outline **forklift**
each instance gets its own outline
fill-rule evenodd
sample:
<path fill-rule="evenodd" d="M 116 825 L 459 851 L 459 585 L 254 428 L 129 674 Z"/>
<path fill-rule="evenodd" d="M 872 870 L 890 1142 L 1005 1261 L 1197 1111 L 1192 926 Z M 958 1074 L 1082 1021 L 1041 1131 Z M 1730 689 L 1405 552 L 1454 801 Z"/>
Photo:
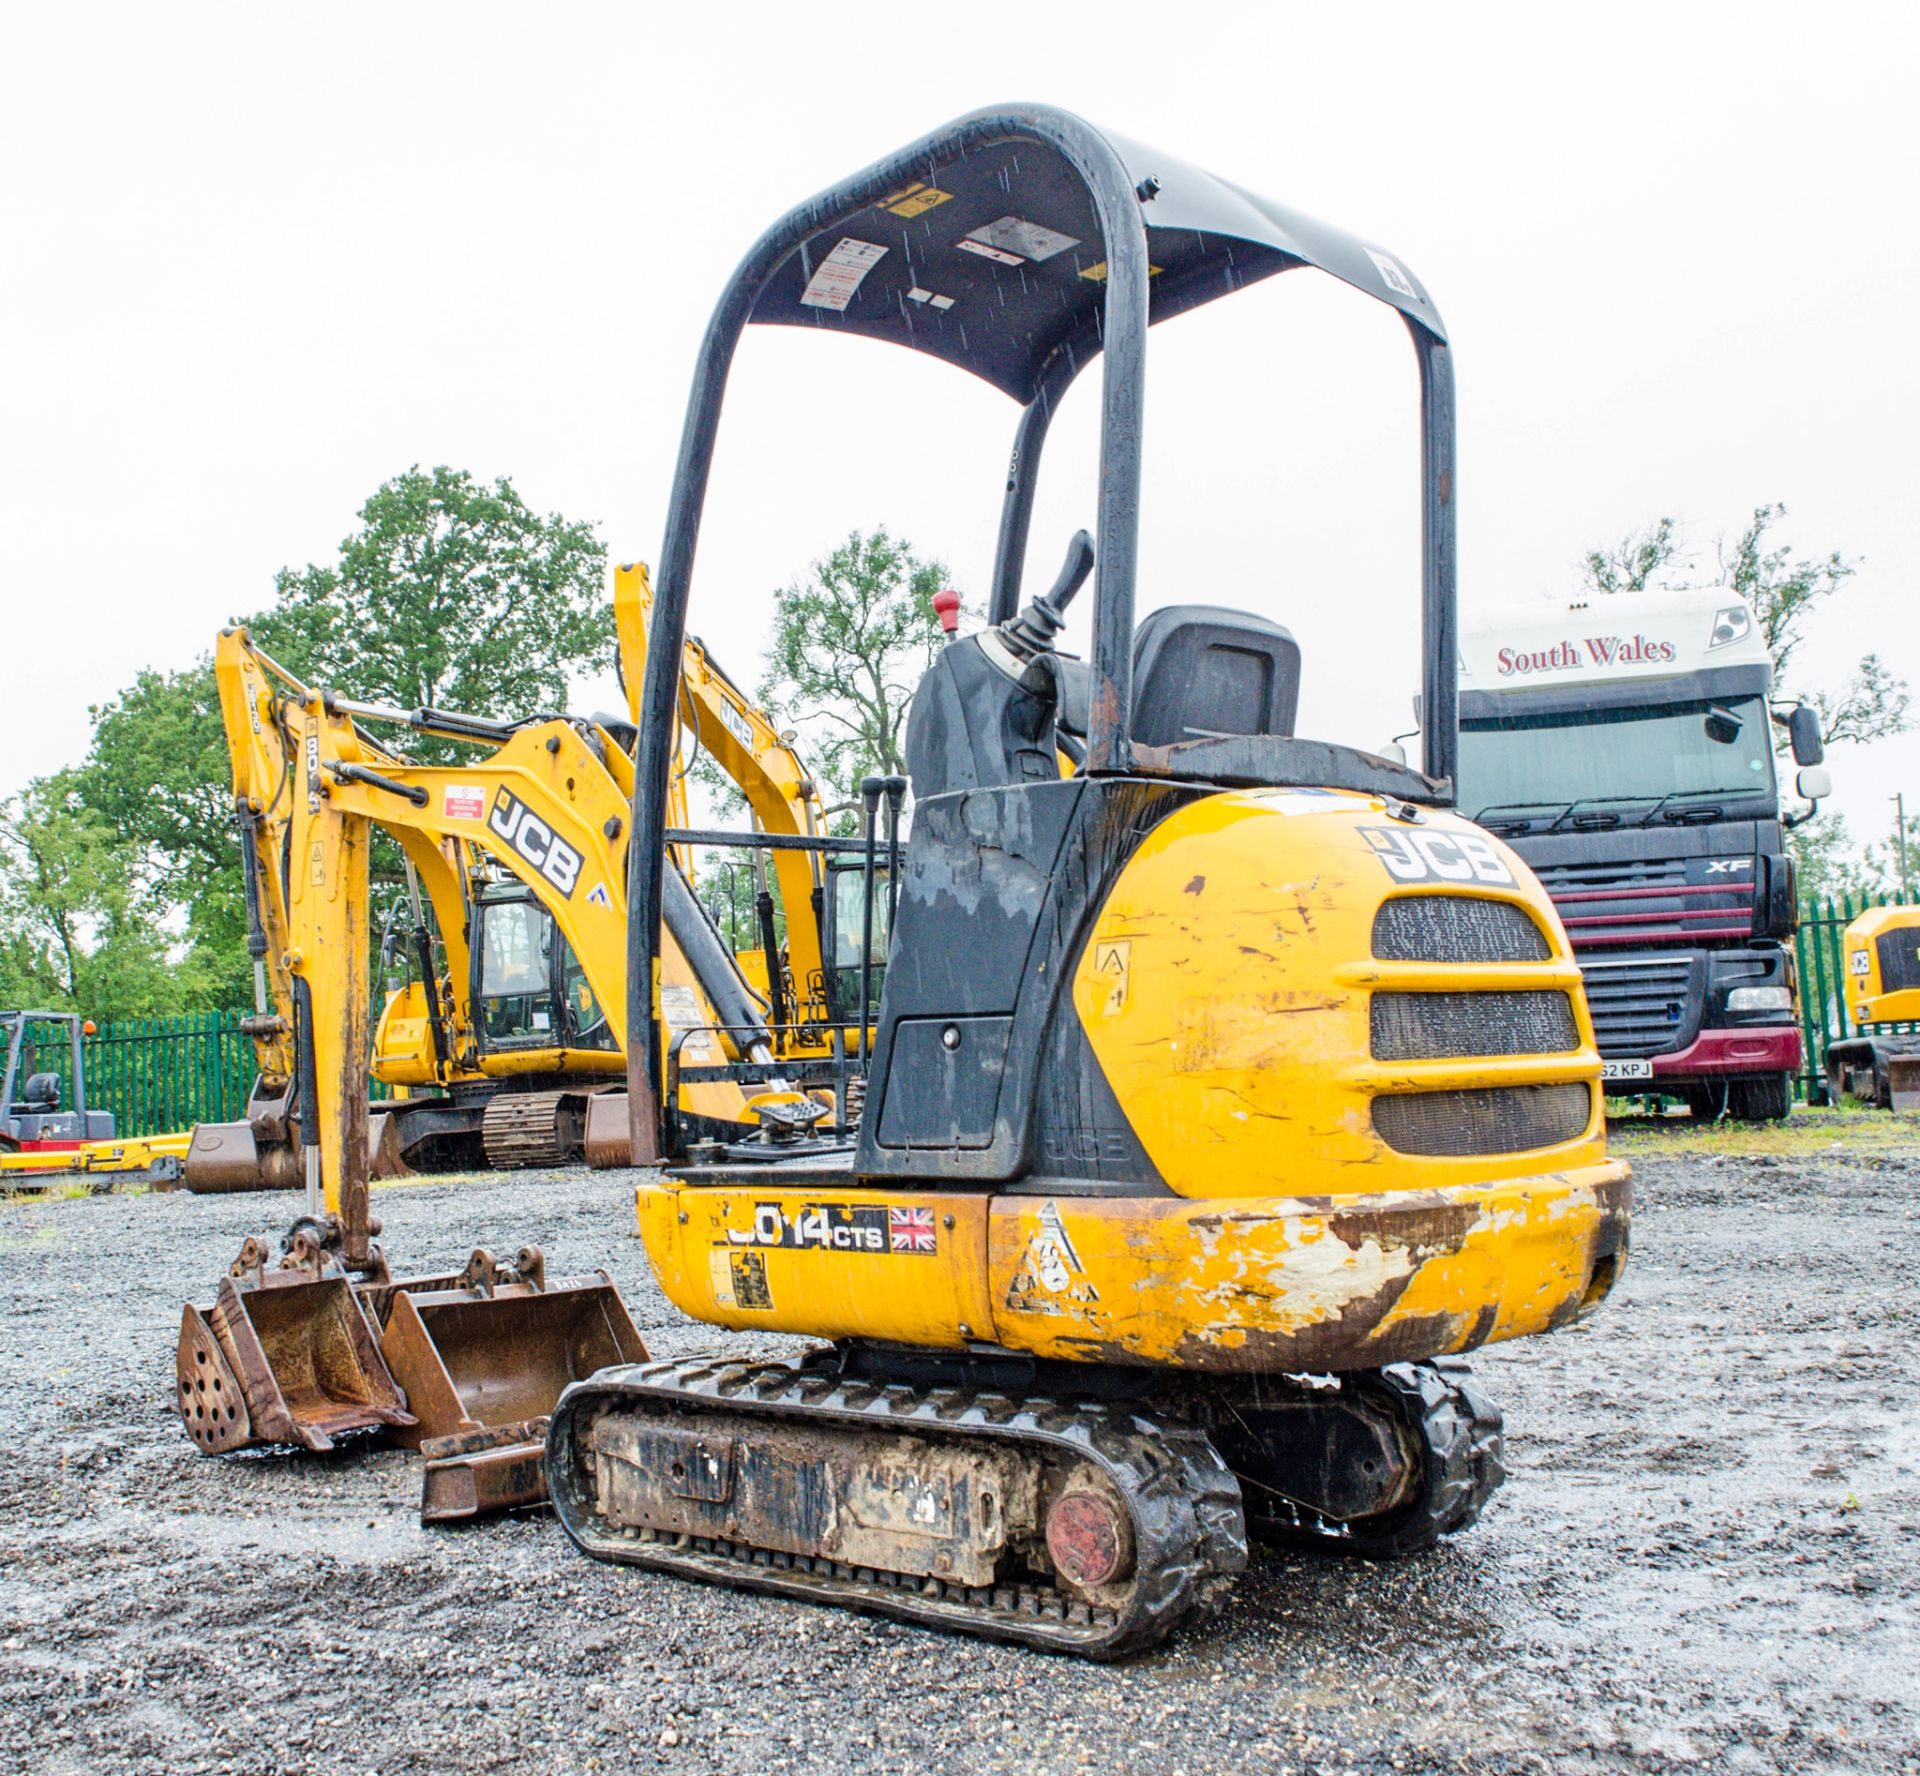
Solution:
<path fill-rule="evenodd" d="M 548 1487 L 566 1532 L 591 1557 L 1105 1660 L 1128 1655 L 1218 1605 L 1258 1542 L 1383 1557 L 1413 1554 L 1473 1522 L 1502 1477 L 1500 1416 L 1457 1359 L 1481 1344 L 1560 1329 L 1596 1309 L 1623 1270 L 1630 1214 L 1629 1170 L 1605 1152 L 1599 1062 L 1576 963 L 1546 893 L 1513 851 L 1452 812 L 1457 739 L 1453 368 L 1435 301 L 1397 256 L 1056 108 L 1024 104 L 970 113 L 787 212 L 751 248 L 721 293 L 694 371 L 660 565 L 636 756 L 628 894 L 629 1098 L 640 1232 L 660 1286 L 683 1312 L 728 1331 L 813 1337 L 812 1351 L 770 1362 L 718 1351 L 607 1370 L 568 1388 L 548 1427 Z M 734 347 L 750 323 L 882 339 L 979 376 L 1018 404 L 986 628 L 951 641 L 917 687 L 906 748 L 913 797 L 855 1139 L 676 1144 L 665 1083 L 659 973 L 677 672 L 708 476 Z M 1148 326 L 1294 270 L 1319 270 L 1398 314 L 1419 366 L 1423 759 L 1417 766 L 1295 733 L 1301 650 L 1279 622 L 1207 603 L 1135 612 Z M 1049 589 L 1022 588 L 1036 481 L 1051 416 L 1078 373 L 1101 367 L 1098 506 Z M 1090 600 L 1090 656 L 1060 646 L 1070 602 Z"/>

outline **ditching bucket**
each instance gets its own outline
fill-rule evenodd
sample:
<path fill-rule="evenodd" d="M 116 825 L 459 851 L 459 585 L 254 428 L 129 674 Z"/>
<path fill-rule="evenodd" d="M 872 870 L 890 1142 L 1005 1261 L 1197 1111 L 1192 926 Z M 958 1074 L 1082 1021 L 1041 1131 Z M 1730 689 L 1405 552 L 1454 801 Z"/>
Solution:
<path fill-rule="evenodd" d="M 416 1422 L 394 1382 L 352 1284 L 344 1274 L 313 1268 L 266 1269 L 264 1242 L 250 1241 L 209 1309 L 185 1306 L 177 1349 L 177 1405 L 189 1435 L 206 1453 L 219 1453 L 253 1444 L 284 1444 L 323 1452 L 348 1431 L 409 1428 Z"/>
<path fill-rule="evenodd" d="M 645 1347 L 610 1276 L 604 1271 L 549 1281 L 537 1248 L 525 1248 L 512 1271 L 499 1271 L 487 1253 L 477 1251 L 458 1285 L 433 1290 L 404 1286 L 393 1294 L 382 1339 L 383 1355 L 417 1422 L 392 1433 L 392 1440 L 420 1448 L 426 1462 L 421 1516 L 425 1522 L 456 1520 L 545 1500 L 543 1460 L 547 1419 L 564 1388 L 608 1365 L 646 1361 Z"/>

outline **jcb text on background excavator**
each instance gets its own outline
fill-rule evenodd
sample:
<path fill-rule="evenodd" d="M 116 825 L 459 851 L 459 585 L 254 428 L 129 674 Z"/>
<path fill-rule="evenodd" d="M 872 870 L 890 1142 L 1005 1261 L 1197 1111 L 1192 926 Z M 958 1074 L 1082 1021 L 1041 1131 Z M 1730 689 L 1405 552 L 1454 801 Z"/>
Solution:
<path fill-rule="evenodd" d="M 1364 1553 L 1403 1554 L 1472 1522 L 1501 1476 L 1499 1415 L 1452 1358 L 1481 1344 L 1564 1327 L 1607 1295 L 1627 1255 L 1629 1174 L 1605 1153 L 1597 1058 L 1578 971 L 1548 897 L 1511 851 L 1450 812 L 1456 751 L 1454 395 L 1448 338 L 1430 295 L 1397 257 L 1057 109 L 1023 106 L 972 113 L 787 213 L 754 245 L 721 294 L 695 369 L 662 555 L 634 774 L 627 1055 L 636 1157 L 673 1162 L 636 1188 L 647 1257 L 674 1303 L 718 1327 L 828 1339 L 814 1354 L 771 1363 L 711 1355 L 610 1369 L 567 1390 L 549 1427 L 548 1484 L 567 1532 L 592 1556 L 1104 1658 L 1149 1645 L 1224 1594 L 1257 1535 Z M 915 805 L 858 1141 L 793 1157 L 774 1143 L 676 1147 L 660 971 L 678 666 L 703 502 L 732 352 L 749 322 L 884 339 L 970 370 L 1020 403 L 986 630 L 951 644 L 918 686 L 908 744 Z M 1291 269 L 1317 268 L 1399 313 L 1420 366 L 1424 768 L 1294 735 L 1300 650 L 1277 623 L 1210 604 L 1162 607 L 1134 625 L 1147 327 Z M 1077 536 L 1055 587 L 1020 601 L 1038 461 L 1054 409 L 1078 370 L 1103 365 L 1096 543 Z M 1091 570 L 1091 658 L 1081 663 L 1055 644 Z"/>

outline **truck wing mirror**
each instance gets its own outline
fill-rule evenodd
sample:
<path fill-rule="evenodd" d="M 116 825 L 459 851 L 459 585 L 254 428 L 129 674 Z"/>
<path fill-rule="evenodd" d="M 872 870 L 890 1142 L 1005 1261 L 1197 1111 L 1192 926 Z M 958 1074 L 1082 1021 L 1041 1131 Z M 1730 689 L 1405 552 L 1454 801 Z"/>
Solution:
<path fill-rule="evenodd" d="M 1830 775 L 1822 765 L 1810 764 L 1800 769 L 1796 778 L 1796 790 L 1801 797 L 1815 804 L 1831 795 L 1833 787 Z"/>
<path fill-rule="evenodd" d="M 1824 744 L 1818 712 L 1809 705 L 1799 704 L 1790 713 L 1787 719 L 1791 751 L 1796 764 L 1805 767 L 1818 767 L 1824 762 Z"/>

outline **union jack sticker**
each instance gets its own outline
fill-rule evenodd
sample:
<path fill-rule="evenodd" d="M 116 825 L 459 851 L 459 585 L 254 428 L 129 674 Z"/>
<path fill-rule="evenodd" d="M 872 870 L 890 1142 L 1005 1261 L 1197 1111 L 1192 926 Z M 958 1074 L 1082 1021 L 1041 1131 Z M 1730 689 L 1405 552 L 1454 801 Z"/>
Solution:
<path fill-rule="evenodd" d="M 934 1210 L 922 1207 L 888 1207 L 890 1251 L 897 1253 L 934 1254 L 937 1249 Z"/>

